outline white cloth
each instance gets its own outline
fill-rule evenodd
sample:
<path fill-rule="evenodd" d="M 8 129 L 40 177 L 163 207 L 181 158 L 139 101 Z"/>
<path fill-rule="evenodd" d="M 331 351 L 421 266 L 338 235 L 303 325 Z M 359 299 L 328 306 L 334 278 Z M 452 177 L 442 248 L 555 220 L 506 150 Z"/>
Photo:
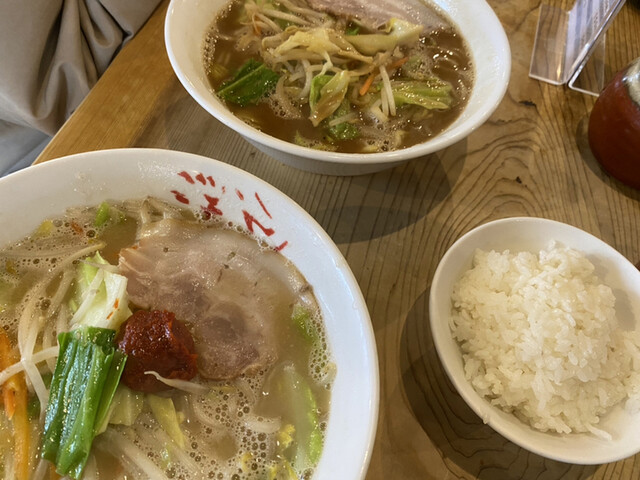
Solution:
<path fill-rule="evenodd" d="M 77 107 L 122 47 L 141 27 L 161 0 L 0 0 L 0 176 L 27 165 L 42 149 L 47 139 L 54 134 Z"/>
<path fill-rule="evenodd" d="M 5 122 L 0 121 L 0 176 L 3 176 L 31 165 L 44 148 L 48 143 L 51 137 L 35 129 Z"/>

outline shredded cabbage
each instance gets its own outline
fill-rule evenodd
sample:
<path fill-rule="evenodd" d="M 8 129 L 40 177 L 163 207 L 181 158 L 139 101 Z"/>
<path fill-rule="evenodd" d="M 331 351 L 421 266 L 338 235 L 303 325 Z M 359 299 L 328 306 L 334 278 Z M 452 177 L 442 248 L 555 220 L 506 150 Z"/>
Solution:
<path fill-rule="evenodd" d="M 396 46 L 408 44 L 418 41 L 423 30 L 423 26 L 411 23 L 407 21 L 396 18 L 392 18 L 388 23 L 388 27 L 389 33 L 385 34 L 361 34 L 348 36 L 347 40 L 360 52 L 367 55 L 373 55 L 378 52 L 393 50 Z"/>
<path fill-rule="evenodd" d="M 83 325 L 116 330 L 131 314 L 128 304 L 128 296 L 126 291 L 127 283 L 127 278 L 111 271 L 110 264 L 97 252 L 88 262 L 83 262 L 79 264 L 77 272 L 77 286 L 74 300 L 79 305 L 71 321 L 73 328 Z M 99 268 L 102 264 L 105 268 Z"/>
<path fill-rule="evenodd" d="M 149 393 L 146 397 L 148 404 L 154 416 L 168 436 L 182 449 L 184 449 L 185 443 L 184 435 L 180 427 L 180 422 L 172 398 L 160 397 Z"/>
<path fill-rule="evenodd" d="M 327 53 L 336 53 L 340 51 L 340 47 L 334 43 L 330 37 L 330 29 L 320 27 L 306 31 L 298 30 L 291 36 L 274 50 L 273 54 L 281 55 L 293 49 L 302 47 L 311 52 L 326 56 Z"/>
<path fill-rule="evenodd" d="M 98 433 L 104 432 L 109 424 L 114 424 L 130 426 L 134 423 L 138 416 L 141 412 L 144 404 L 144 394 L 132 390 L 120 383 L 117 388 L 114 395 L 108 412 L 102 424 L 99 428 Z"/>
<path fill-rule="evenodd" d="M 301 472 L 316 465 L 320 458 L 324 440 L 321 430 L 316 399 L 307 380 L 297 372 L 293 364 L 285 363 L 278 368 L 282 369 L 276 377 L 275 389 L 285 400 L 293 421 L 293 426 L 281 429 L 278 433 L 278 440 L 285 444 L 287 443 L 287 437 L 295 438 L 296 442 L 285 448 L 284 456 L 291 461 L 296 471 Z"/>
<path fill-rule="evenodd" d="M 391 88 L 396 106 L 401 106 L 407 104 L 418 105 L 427 109 L 445 109 L 449 108 L 453 100 L 451 93 L 452 88 L 451 85 L 438 79 L 432 79 L 426 82 L 411 80 L 406 81 L 394 80 L 390 81 Z"/>
<path fill-rule="evenodd" d="M 342 70 L 332 76 L 326 75 L 319 75 L 313 78 L 311 89 L 310 100 L 311 113 L 310 118 L 314 126 L 318 126 L 321 121 L 327 118 L 339 108 L 348 91 L 350 76 L 347 70 Z"/>

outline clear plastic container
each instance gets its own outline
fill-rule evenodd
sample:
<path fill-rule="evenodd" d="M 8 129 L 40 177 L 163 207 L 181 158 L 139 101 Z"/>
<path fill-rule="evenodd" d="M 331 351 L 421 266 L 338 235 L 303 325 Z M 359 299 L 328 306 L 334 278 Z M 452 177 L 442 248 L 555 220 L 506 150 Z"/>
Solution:
<path fill-rule="evenodd" d="M 542 4 L 540 8 L 538 23 L 531 60 L 529 73 L 530 77 L 556 85 L 568 84 L 569 88 L 597 96 L 602 89 L 606 80 L 605 65 L 605 33 L 624 4 L 626 0 L 576 0 L 571 10 L 565 10 L 559 7 Z"/>

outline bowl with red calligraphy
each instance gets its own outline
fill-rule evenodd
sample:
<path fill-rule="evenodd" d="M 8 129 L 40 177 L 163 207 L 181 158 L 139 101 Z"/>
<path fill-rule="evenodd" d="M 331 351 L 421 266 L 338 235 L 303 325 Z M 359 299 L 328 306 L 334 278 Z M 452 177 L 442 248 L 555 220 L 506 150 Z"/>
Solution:
<path fill-rule="evenodd" d="M 0 179 L 0 198 L 2 202 L 0 244 L 7 245 L 31 233 L 46 219 L 59 216 L 68 208 L 97 205 L 104 201 L 120 201 L 151 196 L 200 213 L 202 217 L 218 217 L 253 235 L 262 243 L 278 251 L 296 266 L 312 287 L 323 317 L 329 349 L 337 368 L 331 391 L 329 418 L 326 424 L 324 447 L 313 478 L 364 478 L 371 455 L 377 422 L 379 391 L 377 355 L 370 318 L 363 296 L 349 267 L 336 246 L 314 219 L 292 200 L 269 184 L 233 166 L 207 158 L 187 153 L 155 149 L 116 149 L 77 154 L 30 167 Z"/>

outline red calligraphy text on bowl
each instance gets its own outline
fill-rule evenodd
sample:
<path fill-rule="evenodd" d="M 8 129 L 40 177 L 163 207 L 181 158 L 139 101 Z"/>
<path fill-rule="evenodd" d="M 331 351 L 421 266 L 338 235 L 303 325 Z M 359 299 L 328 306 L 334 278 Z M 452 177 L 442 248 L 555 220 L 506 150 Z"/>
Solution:
<path fill-rule="evenodd" d="M 224 200 L 224 196 L 227 192 L 226 186 L 222 185 L 218 187 L 215 180 L 211 175 L 207 176 L 201 172 L 195 173 L 190 173 L 186 171 L 181 171 L 176 174 L 190 185 L 195 185 L 197 182 L 206 187 L 215 188 L 218 194 L 201 193 L 204 200 L 201 199 L 197 202 L 200 206 L 203 217 L 208 220 L 214 216 L 223 216 Z M 255 233 L 256 226 L 265 236 L 270 237 L 276 233 L 275 229 L 270 226 L 263 224 L 254 214 L 250 213 L 250 209 L 242 209 L 241 211 L 247 230 L 251 233 Z M 191 202 L 186 193 L 176 190 L 170 190 L 178 202 L 189 205 Z M 274 219 L 257 192 L 253 192 L 258 205 L 264 214 L 271 220 Z M 245 201 L 245 195 L 237 188 L 233 190 L 240 201 Z M 286 240 L 273 248 L 277 251 L 280 251 L 290 243 Z"/>
<path fill-rule="evenodd" d="M 176 190 L 171 190 L 171 193 L 175 195 L 174 196 L 178 202 L 189 205 L 190 202 L 188 198 L 182 193 Z"/>

